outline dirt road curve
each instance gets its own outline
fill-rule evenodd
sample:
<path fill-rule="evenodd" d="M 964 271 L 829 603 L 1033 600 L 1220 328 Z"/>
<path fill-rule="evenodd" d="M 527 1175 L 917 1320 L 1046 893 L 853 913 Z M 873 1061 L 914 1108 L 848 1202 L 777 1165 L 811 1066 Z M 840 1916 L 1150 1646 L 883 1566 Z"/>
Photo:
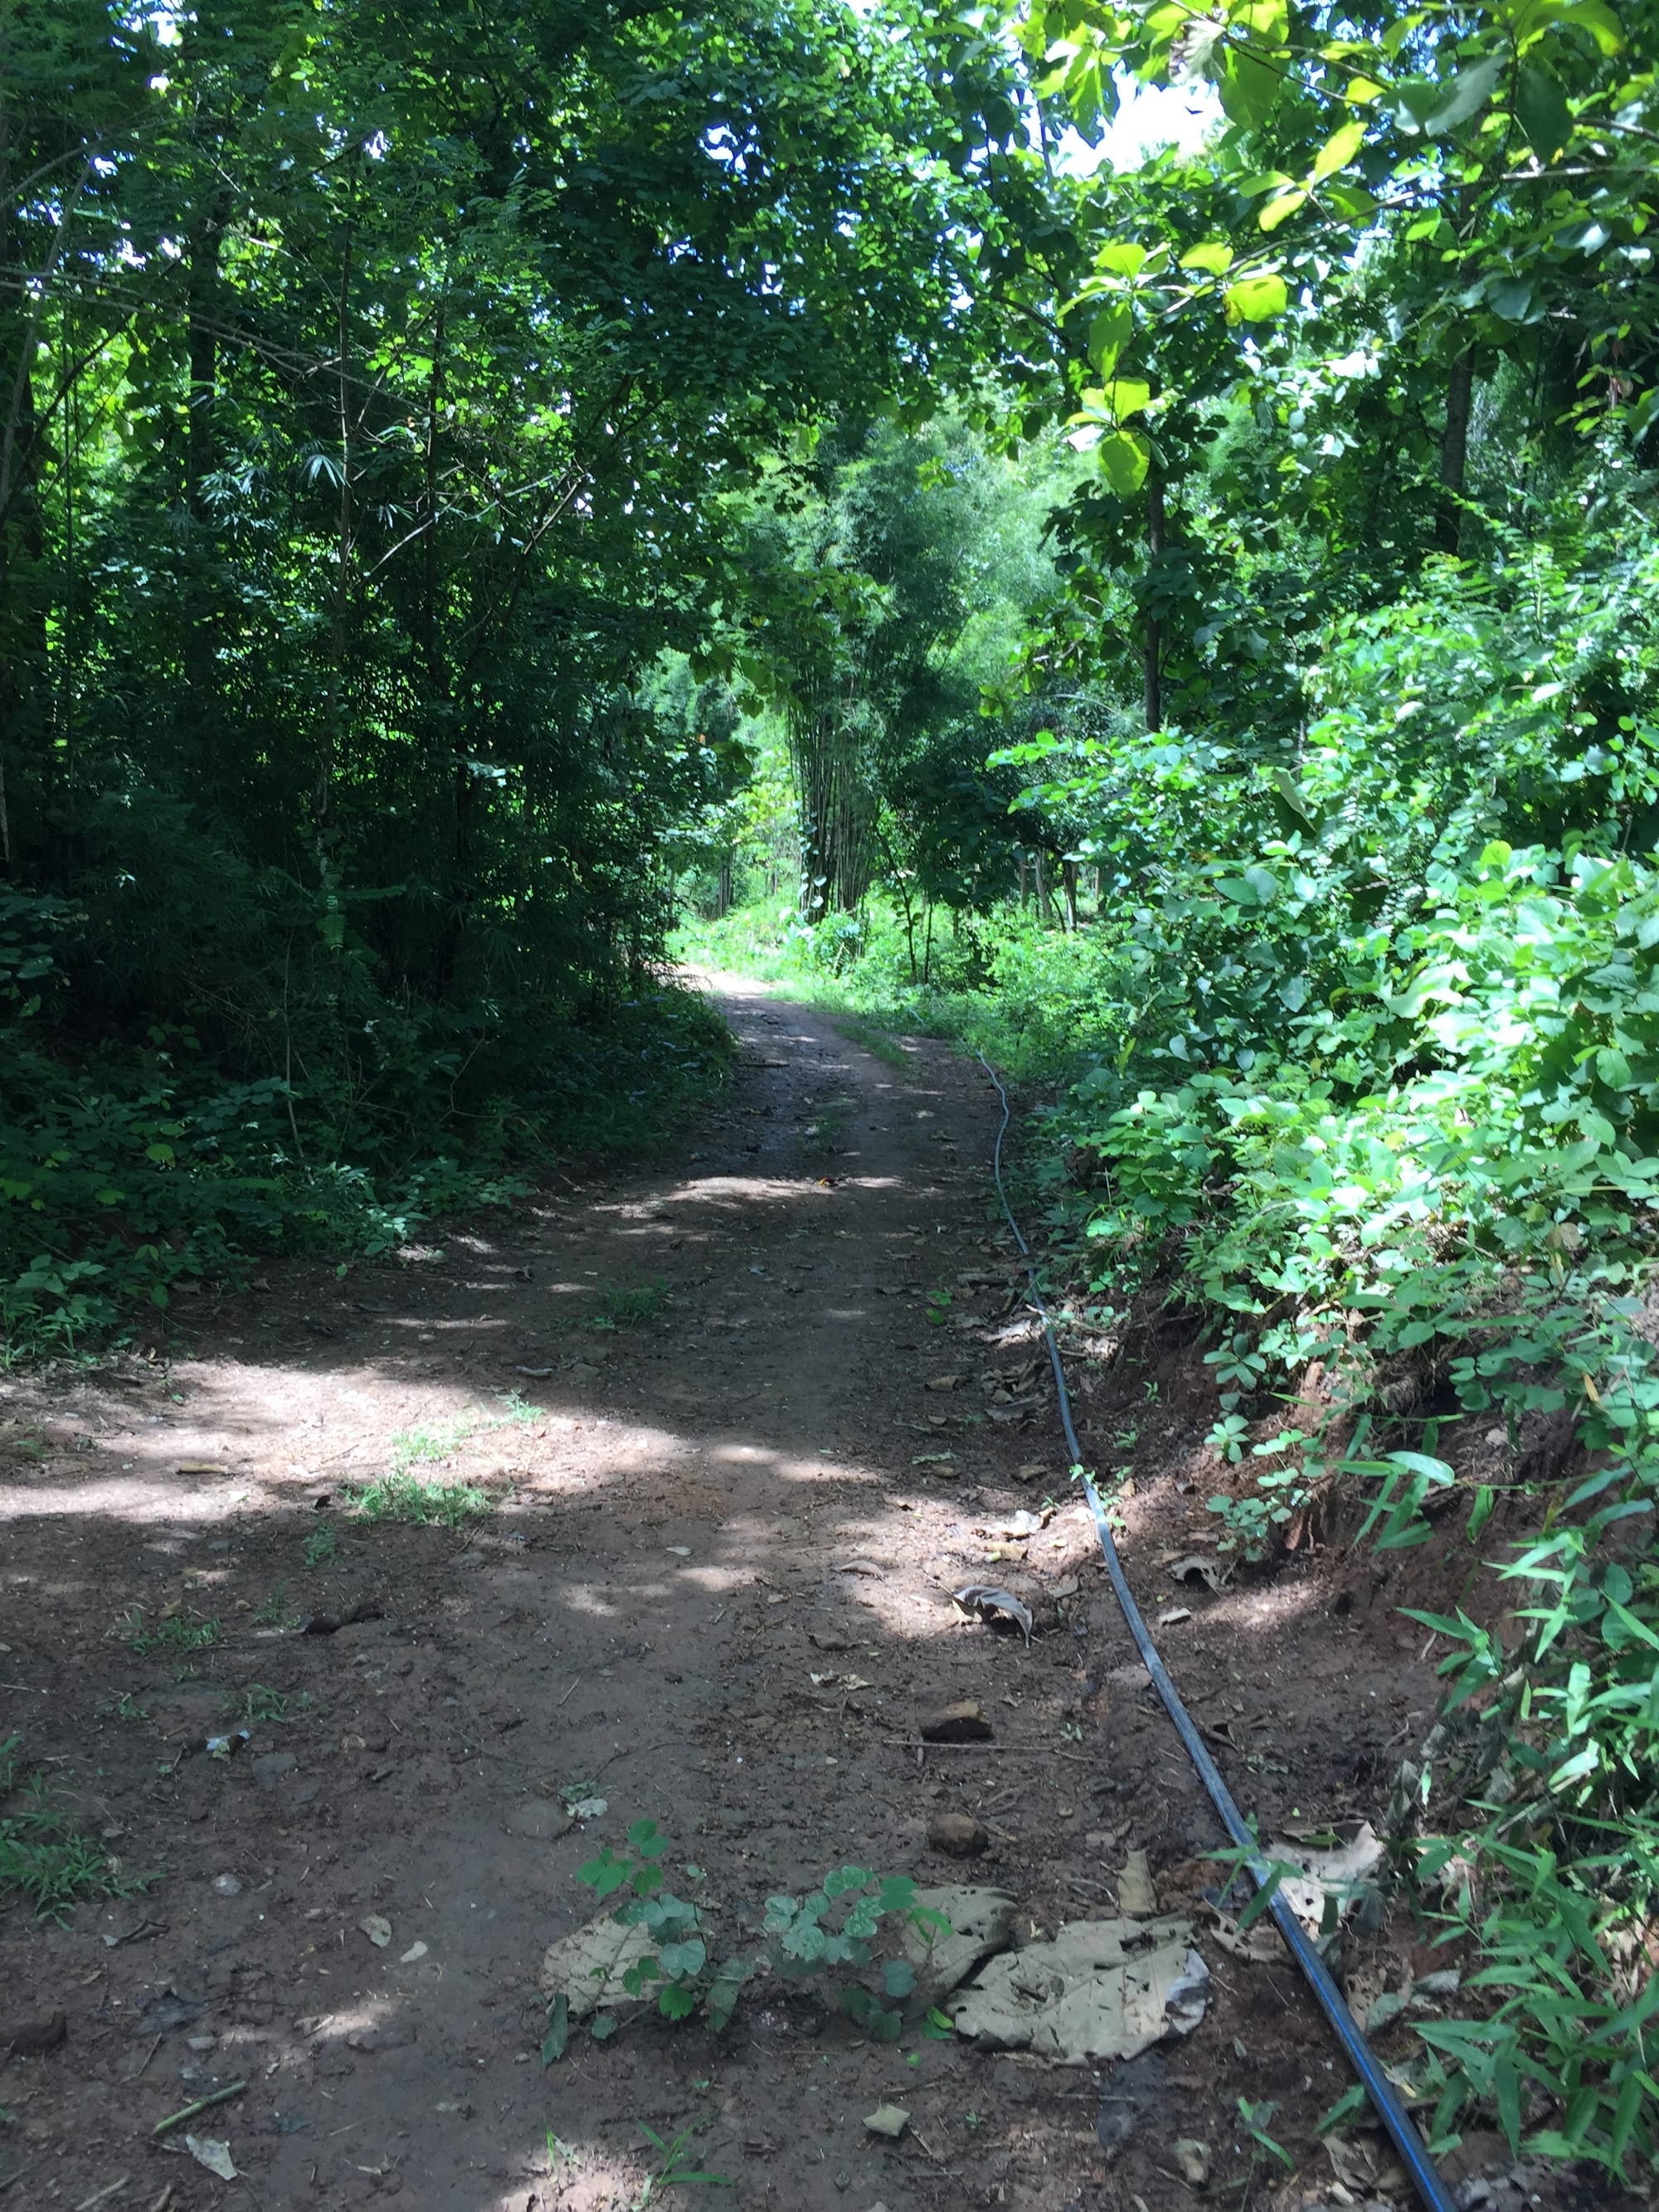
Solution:
<path fill-rule="evenodd" d="M 1233 2107 L 1241 2090 L 1310 2117 L 1342 2084 L 1288 1974 L 1215 1954 L 1211 2016 L 1122 2082 L 927 2039 L 884 2047 L 763 1983 L 725 2038 L 650 2019 L 542 2068 L 541 1954 L 593 1911 L 575 1868 L 641 1816 L 669 1830 L 673 1886 L 696 1892 L 726 1950 L 751 1941 L 762 1903 L 845 1862 L 941 1881 L 964 1877 L 925 1837 L 939 1810 L 978 1814 L 992 1841 L 969 1879 L 1002 1883 L 1038 1927 L 1107 1909 L 1127 1848 L 1167 1869 L 1212 1843 L 1215 1824 L 1144 1692 L 1077 1506 L 985 1180 L 995 1103 L 977 1072 L 932 1044 L 873 1058 L 817 1014 L 721 985 L 744 1062 L 732 1103 L 657 1166 L 579 1187 L 344 1283 L 296 1266 L 248 1295 L 188 1307 L 163 1359 L 54 1386 L 9 1385 L 0 1473 L 0 1728 L 126 1869 L 161 1871 L 148 1894 L 78 1909 L 63 1930 L 0 1918 L 0 2041 L 62 2009 L 67 2039 L 0 2065 L 0 2189 L 16 2176 L 15 2205 L 356 2207 L 386 2196 L 449 2212 L 635 2205 L 655 2166 L 640 2123 L 668 2139 L 695 2121 L 694 2163 L 734 2183 L 714 2201 L 797 2211 L 1005 2204 L 1037 2212 L 1188 2202 L 1170 2172 L 1170 2137 L 1209 2134 L 1219 2178 L 1243 2169 Z M 360 1522 L 338 1510 L 337 1485 L 382 1472 L 422 1434 L 453 1456 L 413 1471 L 477 1481 L 504 1502 L 471 1533 Z M 1187 1652 L 1188 1680 L 1255 1692 L 1275 1663 L 1260 1619 L 1245 1672 L 1218 1610 Z M 1023 1592 L 1038 1616 L 1031 1647 L 959 1619 L 945 1593 L 989 1578 Z M 228 2144 L 246 2185 L 217 2179 L 155 2122 L 234 2081 L 247 2085 L 192 2124 Z M 984 1706 L 996 1744 L 920 1754 L 918 1717 L 963 1697 Z M 133 1650 L 133 1607 L 153 1636 L 173 1622 L 218 1624 L 203 1648 Z M 238 1757 L 185 1756 L 234 1708 L 252 1732 Z M 896 2143 L 862 2124 L 884 2100 L 912 2114 Z M 585 1783 L 610 1809 L 578 1826 L 560 1794 Z M 362 1607 L 379 1615 L 308 1636 L 295 1623 Z M 535 1414 L 501 1418 L 514 1388 Z"/>

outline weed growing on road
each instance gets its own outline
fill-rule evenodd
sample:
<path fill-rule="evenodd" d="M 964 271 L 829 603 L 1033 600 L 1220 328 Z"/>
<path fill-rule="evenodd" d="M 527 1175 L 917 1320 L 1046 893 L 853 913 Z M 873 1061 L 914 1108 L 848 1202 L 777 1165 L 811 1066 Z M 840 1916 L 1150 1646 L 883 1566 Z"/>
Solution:
<path fill-rule="evenodd" d="M 541 1418 L 540 1409 L 526 1403 L 516 1390 L 501 1394 L 500 1413 L 491 1413 L 480 1407 L 470 1407 L 449 1420 L 396 1432 L 391 1440 L 390 1449 L 392 1474 L 401 1475 L 416 1464 L 443 1462 L 473 1437 L 508 1426 L 523 1425 Z"/>
<path fill-rule="evenodd" d="M 225 1717 L 244 1726 L 283 1722 L 288 1718 L 288 1699 L 285 1695 L 260 1684 L 252 1684 L 240 1694 L 233 1692 L 225 1701 L 224 1711 Z"/>
<path fill-rule="evenodd" d="M 21 1778 L 16 1757 L 21 1739 L 15 1736 L 0 1745 L 0 1799 L 21 1793 L 21 1808 L 0 1817 L 0 1901 L 15 1895 L 33 1905 L 37 1917 L 64 1923 L 72 1905 L 84 1898 L 125 1898 L 144 1888 L 154 1876 L 125 1875 L 94 1840 L 82 1834 L 51 1805 L 46 1779 L 37 1772 Z"/>
<path fill-rule="evenodd" d="M 162 1614 L 151 1627 L 146 1627 L 142 1609 L 134 1606 L 128 1622 L 128 1647 L 141 1656 L 163 1651 L 188 1652 L 205 1649 L 220 1641 L 221 1631 L 218 1620 L 179 1612 Z"/>
<path fill-rule="evenodd" d="M 693 2122 L 683 2128 L 669 2143 L 642 2120 L 638 2126 L 654 2148 L 663 2154 L 661 2166 L 647 2182 L 641 2195 L 635 2200 L 631 2212 L 646 2212 L 659 2194 L 669 2188 L 690 2185 L 734 2186 L 731 2179 L 696 2169 L 684 2163 L 685 2144 L 700 2124 Z"/>
<path fill-rule="evenodd" d="M 474 1407 L 449 1420 L 397 1432 L 392 1439 L 390 1472 L 366 1481 L 343 1483 L 339 1493 L 342 1502 L 364 1523 L 388 1521 L 458 1528 L 495 1510 L 495 1500 L 477 1486 L 463 1481 L 439 1482 L 412 1473 L 416 1465 L 444 1462 L 472 1437 L 506 1427 L 526 1425 L 542 1417 L 514 1390 L 501 1395 L 500 1412 L 492 1413 Z M 307 1563 L 313 1565 L 334 1556 L 335 1541 L 322 1548 L 324 1533 L 333 1540 L 333 1530 L 318 1530 L 307 1547 Z"/>
<path fill-rule="evenodd" d="M 768 1899 L 763 1930 L 773 1939 L 768 1953 L 776 1971 L 787 1977 L 811 1975 L 846 1966 L 861 1972 L 872 1964 L 872 1945 L 884 1920 L 894 1932 L 914 1927 L 927 1943 L 951 1930 L 945 1917 L 917 1902 L 915 1882 L 908 1876 L 881 1876 L 861 1868 L 844 1866 L 828 1874 L 818 1889 L 799 1899 L 782 1893 Z M 902 2014 L 883 2004 L 881 1997 L 901 2002 L 916 1988 L 916 1972 L 908 1959 L 897 1956 L 880 1962 L 881 1996 L 874 1994 L 860 1982 L 852 1980 L 839 1990 L 837 2001 L 848 2015 L 876 2041 L 896 2042 L 902 2029 Z"/>
<path fill-rule="evenodd" d="M 639 1325 L 658 1317 L 667 1305 L 668 1284 L 658 1279 L 639 1285 L 612 1287 L 601 1293 L 599 1311 L 581 1324 L 589 1329 L 607 1330 Z"/>
<path fill-rule="evenodd" d="M 876 2041 L 897 2041 L 903 2019 L 895 2006 L 913 1993 L 918 1978 L 911 1960 L 901 1955 L 875 1961 L 872 1946 L 879 1935 L 916 1931 L 927 1945 L 951 1930 L 945 1917 L 919 1903 L 914 1881 L 848 1866 L 831 1871 L 818 1889 L 800 1898 L 781 1893 L 768 1899 L 762 1931 L 766 1944 L 761 1959 L 732 1957 L 713 1970 L 700 1908 L 665 1890 L 659 1864 L 669 1841 L 654 1820 L 642 1820 L 629 1826 L 626 1854 L 605 1846 L 576 1875 L 602 1899 L 625 1890 L 630 1893 L 611 1916 L 620 1926 L 643 1927 L 655 1947 L 617 1977 L 622 1990 L 638 1998 L 659 1984 L 658 2010 L 669 2020 L 686 2019 L 699 2009 L 718 2033 L 728 2024 L 745 1983 L 767 1968 L 789 1980 L 822 1974 L 843 1977 L 835 1994 L 842 2008 Z M 550 1999 L 542 2057 L 548 2065 L 564 2053 L 569 2033 L 569 1993 L 559 1991 Z M 616 2031 L 616 2017 L 602 2010 L 592 2017 L 589 2031 L 601 2041 Z M 930 2036 L 950 2033 L 949 2023 L 934 2013 L 922 2032 Z M 874 1966 L 879 1971 L 879 1992 L 855 1978 Z"/>
<path fill-rule="evenodd" d="M 853 1016 L 838 1015 L 836 1021 L 836 1027 L 852 1042 L 891 1066 L 907 1073 L 913 1072 L 915 1063 L 913 1055 L 888 1032 L 873 1023 Z"/>
<path fill-rule="evenodd" d="M 324 1522 L 313 1531 L 305 1546 L 304 1560 L 307 1568 L 313 1568 L 331 1562 L 337 1554 L 339 1547 L 337 1532 L 331 1523 Z"/>
<path fill-rule="evenodd" d="M 494 1502 L 485 1491 L 465 1482 L 440 1482 L 406 1472 L 394 1472 L 363 1483 L 341 1486 L 341 1500 L 367 1525 L 393 1520 L 416 1525 L 435 1525 L 457 1528 L 494 1510 Z"/>

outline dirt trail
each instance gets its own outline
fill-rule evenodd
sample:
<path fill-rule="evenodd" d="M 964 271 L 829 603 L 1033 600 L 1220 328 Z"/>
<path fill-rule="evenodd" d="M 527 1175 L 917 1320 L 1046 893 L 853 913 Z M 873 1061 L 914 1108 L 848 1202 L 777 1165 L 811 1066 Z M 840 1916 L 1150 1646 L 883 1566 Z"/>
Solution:
<path fill-rule="evenodd" d="M 651 2173 L 641 2122 L 667 2139 L 696 2121 L 695 2160 L 736 2185 L 717 2201 L 805 2212 L 999 2203 L 1038 2211 L 1190 2201 L 1170 2172 L 1170 2138 L 1207 2134 L 1220 2177 L 1243 2172 L 1235 2100 L 1273 2097 L 1293 2137 L 1344 2083 L 1288 1970 L 1212 1955 L 1215 1997 L 1204 2027 L 1118 2082 L 935 2041 L 870 2045 L 846 2022 L 753 1990 L 726 2039 L 649 2020 L 542 2069 L 541 1953 L 594 1909 L 574 1869 L 641 1816 L 661 1821 L 726 1948 L 741 1948 L 768 1893 L 809 1886 L 836 1863 L 1004 1884 L 1036 1926 L 1107 1910 L 1130 1846 L 1168 1870 L 1216 1841 L 1215 1821 L 1148 1697 L 1065 1476 L 1053 1412 L 985 1184 L 995 1103 L 975 1069 L 924 1042 L 877 1059 L 811 1012 L 729 981 L 718 985 L 743 1053 L 732 1101 L 664 1162 L 576 1187 L 380 1271 L 276 1270 L 264 1289 L 190 1313 L 165 1358 L 58 1386 L 8 1385 L 0 1470 L 0 1724 L 126 1868 L 161 1870 L 148 1895 L 78 1909 L 64 1930 L 0 1918 L 0 2033 L 63 2008 L 67 2040 L 0 2065 L 0 2191 L 17 2178 L 15 2203 L 204 2208 L 235 2193 L 149 2130 L 186 2101 L 246 2081 L 198 2124 L 228 2141 L 258 2212 L 400 2197 L 438 2212 L 629 2206 Z M 1271 1588 L 1192 1600 L 1182 1678 L 1251 1758 L 1231 1762 L 1247 1802 L 1349 1808 L 1350 1766 L 1431 1696 L 1389 1643 L 1380 1662 L 1294 1574 Z M 471 1534 L 350 1519 L 333 1493 L 447 1424 L 471 1428 L 447 1465 L 506 1498 Z M 1041 1632 L 1030 1646 L 959 1619 L 949 1588 L 988 1577 L 1025 1595 Z M 994 1718 L 995 1746 L 920 1754 L 918 1716 L 967 1696 Z M 993 1841 L 971 1875 L 928 1849 L 926 1820 L 941 1808 L 980 1815 Z M 132 1651 L 131 1608 L 155 1631 L 172 1605 L 222 1629 L 204 1650 Z M 224 1723 L 228 1698 L 249 1714 L 252 1741 L 231 1760 L 177 1754 Z M 655 1317 L 596 1329 L 608 1292 L 667 1286 Z M 1166 1581 L 1132 1511 L 1131 1547 L 1154 1605 L 1183 1595 Z M 886 2144 L 862 2120 L 884 2098 L 911 2111 L 909 2134 Z M 593 1783 L 610 1810 L 578 1826 L 559 1792 Z M 1006 1531 L 1048 1496 L 1059 1508 L 1027 1539 Z M 1115 1420 L 1082 1382 L 1103 1455 Z M 1348 1723 L 1332 1753 L 1321 1677 Z M 297 1619 L 378 1613 L 319 1636 Z M 383 1949 L 359 1930 L 369 1914 L 391 1923 Z M 928 1293 L 950 1291 L 944 1326 L 929 1325 Z M 501 1418 L 515 1388 L 534 1415 Z"/>

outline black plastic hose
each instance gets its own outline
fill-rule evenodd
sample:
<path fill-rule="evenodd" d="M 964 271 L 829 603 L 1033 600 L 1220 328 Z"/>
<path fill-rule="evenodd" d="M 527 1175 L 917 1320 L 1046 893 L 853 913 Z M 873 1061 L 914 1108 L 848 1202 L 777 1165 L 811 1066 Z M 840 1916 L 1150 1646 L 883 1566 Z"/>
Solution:
<path fill-rule="evenodd" d="M 1038 1289 L 1035 1263 L 1008 1199 L 1002 1173 L 1003 1145 L 1012 1115 L 1006 1087 L 981 1051 L 978 1057 L 1001 1101 L 1001 1119 L 994 1147 L 994 1170 L 999 1200 L 1027 1267 L 1032 1303 L 1042 1318 L 1057 1391 L 1060 1421 L 1073 1468 L 1079 1469 L 1117 1601 L 1148 1674 L 1230 1837 L 1245 1855 L 1244 1866 L 1259 1889 L 1272 1880 L 1257 1844 L 1165 1668 L 1127 1582 L 1103 1504 L 1075 1431 L 1065 1373 L 1052 1322 Z M 1423 2203 L 1433 2212 L 1455 2212 L 1450 2197 L 1425 2147 L 1352 2014 L 1335 1982 L 1283 1895 L 1274 1888 L 1267 1907 L 1411 2176 Z"/>

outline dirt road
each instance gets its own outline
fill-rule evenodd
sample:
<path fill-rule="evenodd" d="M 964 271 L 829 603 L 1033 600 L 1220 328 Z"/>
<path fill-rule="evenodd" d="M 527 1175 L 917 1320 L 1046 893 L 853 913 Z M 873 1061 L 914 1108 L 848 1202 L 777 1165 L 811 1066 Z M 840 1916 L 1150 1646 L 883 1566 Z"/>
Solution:
<path fill-rule="evenodd" d="M 374 1271 L 274 1270 L 264 1289 L 187 1309 L 164 1359 L 6 1389 L 0 1723 L 77 1820 L 152 1888 L 43 1928 L 15 1909 L 0 1921 L 0 2039 L 63 2011 L 65 2039 L 0 2066 L 0 2183 L 19 2204 L 357 2206 L 384 2195 L 446 2212 L 635 2206 L 660 2162 L 641 2124 L 734 2186 L 720 2201 L 805 2212 L 1006 2203 L 1031 2211 L 1184 2203 L 1170 2140 L 1207 2136 L 1219 2178 L 1247 2170 L 1236 2098 L 1274 2097 L 1293 2136 L 1343 2086 L 1290 1974 L 1215 1954 L 1210 2017 L 1124 2081 L 927 2039 L 872 2044 L 847 2020 L 757 1984 L 726 2038 L 649 2019 L 542 2066 L 542 1952 L 596 1909 L 575 1869 L 641 1817 L 668 1831 L 672 1886 L 696 1894 L 727 1949 L 751 1942 L 763 1902 L 839 1865 L 1000 1884 L 1015 1896 L 1022 1931 L 1108 1910 L 1128 1849 L 1176 1869 L 1216 1841 L 1215 1823 L 1145 1690 L 1066 1475 L 1032 1328 L 985 1184 L 995 1103 L 977 1071 L 926 1042 L 873 1057 L 821 1016 L 732 983 L 720 986 L 743 1057 L 731 1103 L 660 1164 L 577 1186 Z M 1310 1600 L 1194 1597 L 1182 1680 L 1237 1716 L 1283 1693 L 1284 1648 Z M 482 1486 L 496 1509 L 461 1532 L 354 1517 L 338 1490 L 392 1468 Z M 1395 1656 L 1381 1706 L 1351 1638 L 1343 1704 L 1365 1723 L 1340 1749 L 1382 1741 L 1413 1686 Z M 1036 1613 L 1032 1643 L 963 1620 L 947 1592 L 970 1579 L 1009 1584 Z M 995 1743 L 921 1753 L 918 1719 L 964 1697 L 991 1717 Z M 969 1871 L 928 1845 L 927 1818 L 946 1809 L 981 1819 L 990 1848 Z M 1307 1770 L 1257 1757 L 1245 1794 L 1311 1805 Z M 204 2170 L 183 2136 L 226 2141 L 242 2183 Z M 155 2122 L 235 2082 L 246 2086 L 157 2141 Z M 883 2101 L 912 2115 L 896 2142 L 863 2124 Z M 192 1748 L 240 1723 L 250 1740 L 228 1759 Z M 1083 1379 L 1102 1454 L 1115 1419 Z"/>

